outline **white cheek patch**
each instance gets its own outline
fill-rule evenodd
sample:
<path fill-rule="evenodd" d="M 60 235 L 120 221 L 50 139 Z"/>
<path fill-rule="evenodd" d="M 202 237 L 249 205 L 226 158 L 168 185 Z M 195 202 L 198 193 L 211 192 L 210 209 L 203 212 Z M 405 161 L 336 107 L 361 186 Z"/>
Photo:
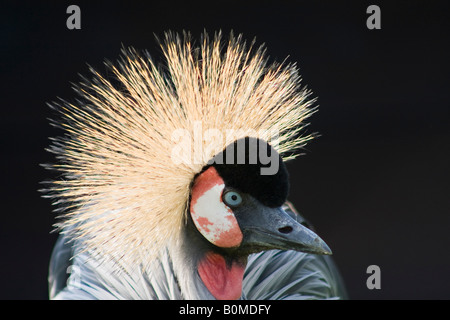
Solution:
<path fill-rule="evenodd" d="M 224 204 L 221 197 L 225 184 L 216 184 L 204 192 L 201 196 L 196 199 L 195 203 L 191 203 L 191 215 L 197 228 L 206 239 L 217 246 L 227 248 L 239 246 L 242 240 L 243 236 L 236 219 L 231 209 Z"/>

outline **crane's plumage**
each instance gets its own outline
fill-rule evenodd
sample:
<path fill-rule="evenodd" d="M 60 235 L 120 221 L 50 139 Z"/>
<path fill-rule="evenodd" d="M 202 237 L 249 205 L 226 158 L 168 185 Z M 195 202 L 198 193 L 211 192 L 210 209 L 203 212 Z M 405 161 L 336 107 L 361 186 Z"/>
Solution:
<path fill-rule="evenodd" d="M 216 188 L 221 195 L 232 189 L 242 193 L 245 203 L 270 214 L 285 214 L 278 209 L 287 198 L 288 184 L 283 162 L 296 157 L 297 151 L 313 136 L 301 134 L 306 120 L 314 111 L 309 91 L 301 86 L 301 79 L 295 64 L 269 64 L 263 47 L 247 46 L 240 36 L 231 35 L 226 42 L 218 32 L 211 40 L 205 32 L 198 46 L 191 39 L 190 34 L 167 33 L 161 47 L 165 62 L 157 65 L 146 51 L 142 54 L 131 48 L 122 50 L 123 56 L 117 64 L 106 62 L 109 79 L 91 68 L 93 78 L 74 86 L 81 100 L 56 102 L 50 105 L 60 113 L 60 118 L 51 122 L 64 131 L 64 135 L 53 139 L 49 151 L 55 154 L 58 162 L 47 166 L 60 174 L 60 179 L 50 181 L 44 192 L 53 199 L 60 217 L 57 227 L 62 234 L 53 254 L 50 276 L 52 297 L 67 298 L 216 298 L 220 296 L 213 287 L 227 284 L 208 283 L 207 272 L 239 270 L 229 266 L 247 266 L 246 274 L 254 270 L 259 280 L 246 278 L 242 284 L 243 297 L 299 297 L 289 291 L 310 278 L 318 284 L 336 277 L 333 273 L 304 274 L 305 265 L 321 265 L 322 271 L 328 269 L 327 258 L 319 258 L 307 253 L 280 251 L 246 256 L 268 248 L 264 239 L 242 227 L 255 219 L 248 211 L 224 204 L 231 218 L 236 217 L 235 225 L 242 229 L 242 238 L 233 245 L 223 246 L 208 238 L 198 225 L 209 221 L 203 215 L 193 216 L 190 207 L 193 187 L 207 171 L 217 174 Z M 261 163 L 242 169 L 210 163 L 237 141 L 251 142 L 254 137 L 273 148 L 272 154 L 281 156 L 280 170 L 271 178 L 258 177 L 257 181 L 249 174 L 262 167 Z M 285 293 L 268 294 L 267 274 L 281 268 L 267 262 L 271 259 L 287 261 L 295 257 L 299 265 L 283 272 L 300 276 L 290 285 L 285 283 Z M 293 234 L 301 234 L 309 239 L 298 250 L 314 247 L 310 252 L 327 253 L 329 248 L 313 233 L 295 226 Z M 206 263 L 206 274 L 200 266 L 206 255 L 215 253 L 225 258 L 222 267 Z M 204 252 L 197 252 L 183 243 L 195 239 Z M 291 233 L 293 227 L 274 226 L 282 234 Z M 70 284 L 64 288 L 67 269 L 70 265 L 71 271 Z M 328 291 L 319 297 L 332 297 L 334 288 Z M 82 275 L 80 279 L 74 279 L 78 273 Z"/>
<path fill-rule="evenodd" d="M 150 273 L 136 271 L 132 274 L 119 271 L 112 263 L 101 263 L 86 252 L 81 250 L 82 246 L 72 242 L 63 234 L 58 240 L 55 246 L 50 267 L 49 290 L 51 299 L 128 300 L 150 299 L 155 300 L 174 300 L 187 299 L 186 294 L 181 293 L 172 260 L 167 250 L 154 263 Z M 347 297 L 342 280 L 335 265 L 330 256 L 318 255 L 296 251 L 270 250 L 250 255 L 248 261 L 243 280 L 243 290 L 241 299 L 256 300 L 281 300 L 342 299 Z M 189 293 L 188 299 L 211 298 L 211 297 L 199 296 L 203 292 L 194 286 Z M 305 223 L 302 217 L 288 208 L 287 211 L 299 221 Z"/>

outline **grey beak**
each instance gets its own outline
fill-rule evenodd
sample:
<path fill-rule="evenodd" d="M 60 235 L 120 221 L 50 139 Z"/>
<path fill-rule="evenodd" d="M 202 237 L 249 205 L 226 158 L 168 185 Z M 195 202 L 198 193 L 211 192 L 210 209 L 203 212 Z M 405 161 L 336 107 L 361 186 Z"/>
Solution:
<path fill-rule="evenodd" d="M 281 208 L 272 208 L 260 206 L 258 214 L 247 215 L 245 219 L 240 219 L 239 223 L 244 235 L 243 246 L 254 252 L 273 249 L 289 250 L 293 250 L 317 254 L 324 254 L 328 255 L 332 254 L 331 250 L 325 242 L 315 233 L 295 220 L 286 212 Z"/>

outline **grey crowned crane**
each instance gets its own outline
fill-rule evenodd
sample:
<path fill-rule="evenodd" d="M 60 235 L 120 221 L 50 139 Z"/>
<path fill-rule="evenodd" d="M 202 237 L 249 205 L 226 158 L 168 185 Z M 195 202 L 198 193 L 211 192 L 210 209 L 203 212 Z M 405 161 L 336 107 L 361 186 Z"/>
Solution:
<path fill-rule="evenodd" d="M 329 256 L 331 250 L 311 229 L 288 201 L 289 184 L 288 173 L 284 162 L 295 157 L 296 153 L 312 136 L 299 133 L 313 110 L 309 91 L 300 86 L 301 79 L 294 64 L 269 64 L 263 48 L 248 47 L 241 37 L 230 36 L 226 43 L 218 32 L 211 40 L 205 32 L 198 47 L 190 39 L 189 34 L 167 33 L 161 46 L 165 60 L 164 66 L 155 64 L 148 53 L 141 54 L 133 49 L 124 49 L 118 64 L 106 63 L 112 79 L 106 79 L 92 69 L 93 80 L 85 80 L 74 88 L 82 98 L 73 103 L 62 100 L 51 105 L 61 116 L 51 123 L 65 131 L 64 135 L 54 139 L 49 151 L 55 154 L 58 162 L 45 166 L 58 172 L 62 178 L 49 182 L 44 195 L 53 199 L 60 214 L 56 225 L 60 235 L 51 256 L 49 279 L 50 299 L 312 299 L 345 298 L 345 291 L 336 268 Z"/>

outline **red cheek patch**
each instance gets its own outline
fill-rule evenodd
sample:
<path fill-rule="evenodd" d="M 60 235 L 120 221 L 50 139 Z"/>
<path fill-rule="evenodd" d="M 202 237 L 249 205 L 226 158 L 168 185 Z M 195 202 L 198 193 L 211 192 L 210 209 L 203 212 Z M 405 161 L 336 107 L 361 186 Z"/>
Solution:
<path fill-rule="evenodd" d="M 214 186 L 224 184 L 224 182 L 214 167 L 210 167 L 198 176 L 195 181 L 192 191 L 191 207 L 203 194 Z"/>
<path fill-rule="evenodd" d="M 211 231 L 208 227 L 208 225 L 212 225 L 214 224 L 207 219 L 208 218 L 203 217 L 199 217 L 198 219 L 197 217 L 197 222 L 200 228 L 206 232 L 211 232 Z"/>
<path fill-rule="evenodd" d="M 231 209 L 222 202 L 222 193 L 225 186 L 224 182 L 217 172 L 214 167 L 210 167 L 204 172 L 198 176 L 192 189 L 192 194 L 190 208 L 190 213 L 197 228 L 204 237 L 216 246 L 228 248 L 239 246 L 242 241 L 243 236 L 236 219 Z"/>

